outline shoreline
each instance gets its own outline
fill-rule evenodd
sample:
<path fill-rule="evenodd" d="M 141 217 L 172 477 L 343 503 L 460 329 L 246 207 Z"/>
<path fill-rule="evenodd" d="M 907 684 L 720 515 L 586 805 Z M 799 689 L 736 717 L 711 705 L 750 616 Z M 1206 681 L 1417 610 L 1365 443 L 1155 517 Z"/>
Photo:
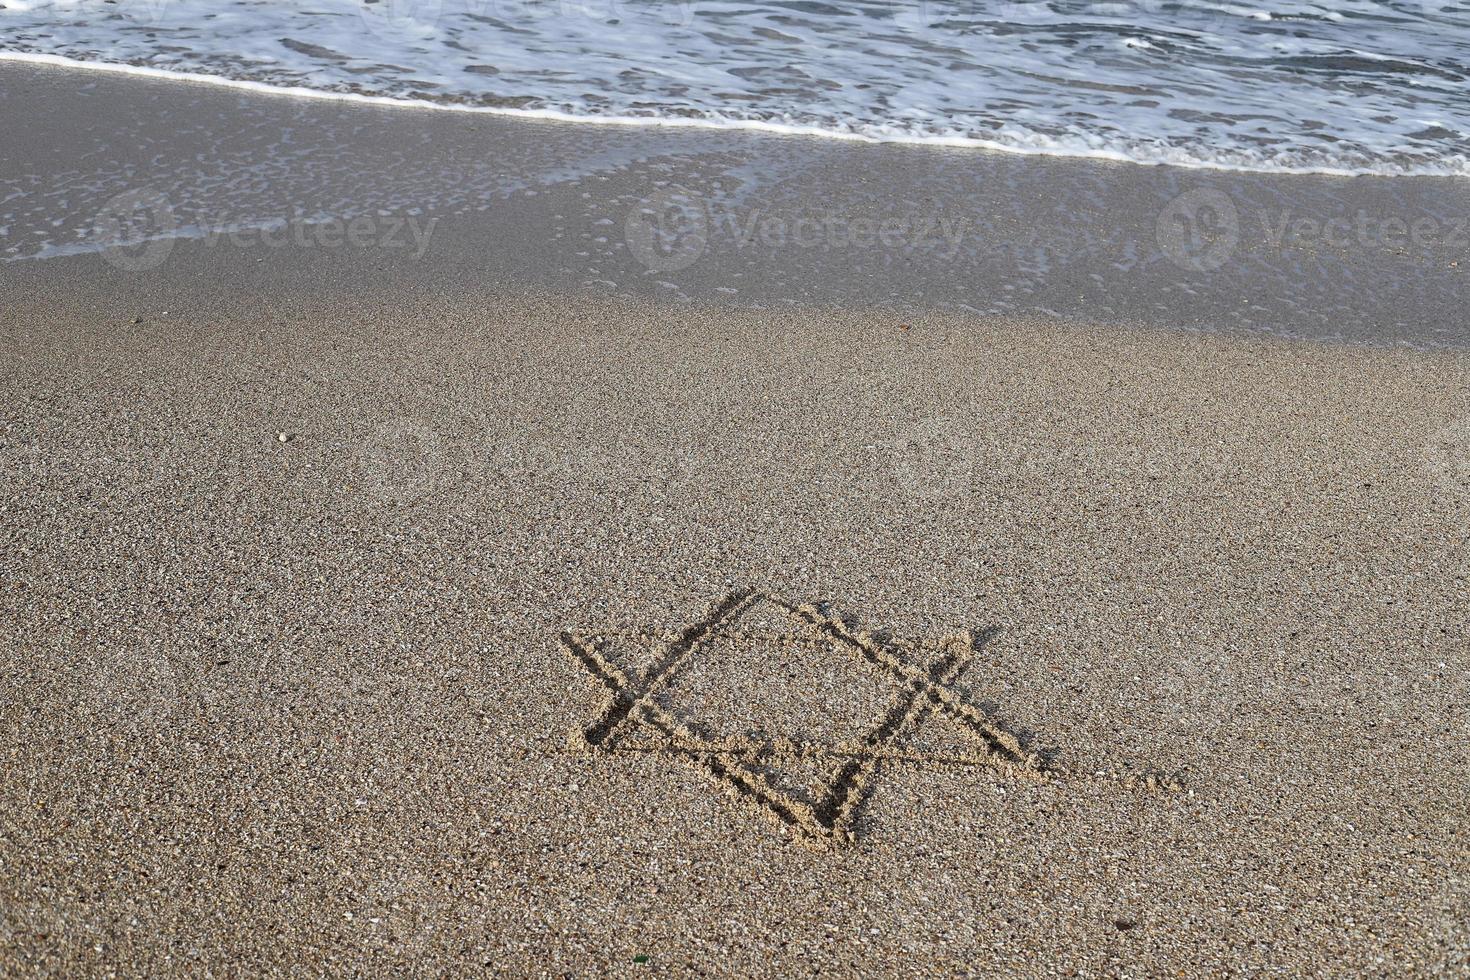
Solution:
<path fill-rule="evenodd" d="M 1261 333 L 1348 344 L 1447 349 L 1470 348 L 1470 326 L 1461 314 L 1470 266 L 1470 221 L 1458 194 L 1438 179 L 1244 175 L 881 144 L 859 146 L 754 133 L 579 126 L 485 115 L 468 127 L 463 116 L 290 99 L 95 73 L 74 89 L 56 82 L 82 76 L 63 70 L 0 63 L 0 121 L 14 132 L 50 125 L 55 135 L 44 147 L 15 140 L 0 151 L 6 173 L 57 173 L 0 210 L 0 258 L 14 258 L 116 238 L 123 228 L 228 228 L 383 219 L 366 251 L 348 244 L 278 248 L 255 239 L 243 247 L 266 271 L 305 261 L 323 270 L 376 262 L 403 287 L 454 291 L 471 281 L 742 308 L 884 307 L 1253 335 Z M 175 263 L 205 271 L 216 261 L 204 253 L 241 248 L 225 234 L 212 250 L 182 241 L 158 254 L 59 258 L 68 276 L 124 289 L 164 286 Z M 391 232 L 411 220 L 434 223 L 432 239 L 416 268 L 400 261 L 404 240 Z M 5 262 L 0 275 L 14 285 L 48 278 L 25 262 Z M 280 132 L 304 134 L 281 145 Z"/>
<path fill-rule="evenodd" d="M 456 291 L 472 280 L 729 307 L 882 307 L 1103 323 L 1435 350 L 1470 347 L 1470 326 L 1461 314 L 1470 266 L 1470 221 L 1458 194 L 1432 178 L 1278 178 L 885 145 L 851 145 L 731 132 L 606 128 L 485 116 L 473 127 L 443 113 L 399 113 L 380 107 L 288 100 L 140 79 L 91 74 L 83 88 L 55 85 L 75 72 L 0 64 L 0 119 L 15 132 L 53 125 L 48 147 L 15 141 L 0 150 L 0 165 L 10 173 L 58 172 L 60 181 L 27 190 L 0 212 L 0 256 L 9 259 L 91 241 L 140 219 L 176 228 L 232 228 L 311 220 L 384 220 L 377 242 L 410 219 L 435 222 L 434 237 L 414 270 L 397 261 L 401 237 L 362 255 L 406 287 Z M 173 262 L 209 270 L 209 250 L 183 243 L 155 258 L 163 270 L 83 256 L 61 259 L 71 277 L 104 288 L 166 288 Z M 277 249 L 256 241 L 246 247 L 264 270 L 364 264 L 325 253 L 348 246 Z M 7 261 L 0 272 L 13 289 L 48 276 Z"/>
<path fill-rule="evenodd" d="M 423 99 L 408 99 L 297 86 L 279 86 L 253 80 L 124 63 L 90 61 L 36 52 L 0 50 L 0 62 L 115 74 L 220 87 L 263 95 L 403 109 L 425 109 L 521 119 L 600 125 L 746 132 L 876 145 L 887 144 L 973 150 L 1003 154 L 1189 170 L 1280 176 L 1378 177 L 1383 178 L 1406 177 L 1470 181 L 1470 173 L 1384 172 L 1322 167 L 1275 168 L 1189 161 L 1140 161 L 1117 152 L 1081 154 L 1073 150 L 1051 150 L 1041 147 L 1023 147 L 970 137 L 881 136 L 756 120 L 700 117 L 581 115 L 550 109 L 525 109 Z"/>

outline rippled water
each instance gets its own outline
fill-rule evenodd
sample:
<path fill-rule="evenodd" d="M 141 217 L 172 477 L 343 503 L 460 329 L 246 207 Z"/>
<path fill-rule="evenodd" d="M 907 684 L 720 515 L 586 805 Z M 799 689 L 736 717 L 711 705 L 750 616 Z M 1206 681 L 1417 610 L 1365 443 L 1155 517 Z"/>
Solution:
<path fill-rule="evenodd" d="M 1470 175 L 1470 6 L 1426 0 L 1236 3 L 900 0 L 709 0 L 377 0 L 106 0 L 2 0 L 0 49 L 225 77 L 255 83 L 574 116 L 790 128 L 834 136 L 965 143 L 1008 150 L 1259 170 Z"/>

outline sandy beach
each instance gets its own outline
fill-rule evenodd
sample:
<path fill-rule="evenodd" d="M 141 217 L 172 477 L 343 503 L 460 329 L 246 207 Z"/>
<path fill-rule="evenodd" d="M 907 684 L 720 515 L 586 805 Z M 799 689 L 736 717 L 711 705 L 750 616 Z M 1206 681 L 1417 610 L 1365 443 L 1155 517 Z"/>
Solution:
<path fill-rule="evenodd" d="M 234 245 L 184 237 L 152 268 L 128 269 L 106 252 L 0 265 L 0 604 L 0 968 L 9 975 L 330 974 L 684 975 L 1437 976 L 1470 970 L 1470 377 L 1446 254 L 1395 257 L 1422 275 L 1412 346 L 1393 329 L 1354 345 L 1268 336 L 1254 320 L 1187 332 L 1138 298 L 1110 311 L 984 311 L 972 300 L 1011 281 L 978 259 L 966 281 L 889 253 L 720 249 L 685 269 L 596 276 L 571 262 L 608 228 L 584 217 L 639 184 L 641 167 L 703 174 L 715 147 L 656 157 L 443 222 L 428 249 Z M 853 302 L 727 286 L 738 265 L 779 268 Z M 1198 292 L 1243 296 L 1288 273 L 1267 262 L 1188 277 Z M 1322 283 L 1362 289 L 1388 260 L 1342 250 L 1313 257 Z M 1333 322 L 1304 294 L 1260 295 L 1256 316 L 1301 306 L 1283 334 Z M 1298 199 L 1354 209 L 1378 192 L 1305 182 Z M 569 245 L 520 209 L 563 213 Z M 168 110 L 207 121 L 211 92 Z M 1130 194 L 1167 202 L 1142 168 Z M 879 268 L 909 287 L 880 302 Z M 957 300 L 925 307 L 926 276 Z M 1152 235 L 1157 209 L 1119 210 Z M 1261 199 L 1292 194 L 1287 182 L 1259 182 Z M 512 156 L 543 145 L 502 136 Z"/>
<path fill-rule="evenodd" d="M 342 969 L 576 973 L 627 968 L 774 975 L 810 969 L 1050 974 L 1427 973 L 1465 962 L 1466 494 L 1439 465 L 1437 433 L 1465 422 L 1466 362 L 1457 357 L 1001 323 L 830 312 L 748 314 L 500 293 L 465 300 L 309 297 L 279 319 L 234 301 L 210 315 L 21 306 L 7 315 L 5 539 L 5 960 L 20 972 Z M 822 846 L 647 732 L 610 751 L 578 752 L 568 741 L 606 711 L 611 692 L 563 647 L 562 633 L 602 639 L 609 660 L 636 673 L 727 594 L 748 587 L 854 619 L 915 659 L 959 631 L 994 631 L 948 689 L 1044 755 L 1043 779 L 993 766 L 928 760 L 990 751 L 937 709 L 892 747 L 915 758 L 880 761 L 846 844 Z M 667 684 L 668 703 L 710 736 L 852 742 L 903 687 L 771 607 L 717 626 Z M 821 755 L 792 762 L 789 794 L 835 765 Z"/>

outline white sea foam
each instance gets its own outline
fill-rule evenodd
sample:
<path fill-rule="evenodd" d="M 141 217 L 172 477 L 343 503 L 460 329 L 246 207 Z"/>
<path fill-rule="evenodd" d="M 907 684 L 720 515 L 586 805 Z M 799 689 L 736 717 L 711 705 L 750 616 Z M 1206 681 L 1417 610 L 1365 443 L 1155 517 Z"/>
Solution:
<path fill-rule="evenodd" d="M 981 4 L 944 0 L 774 0 L 659 3 L 647 0 L 316 0 L 310 5 L 272 0 L 7 0 L 0 12 L 0 56 L 244 87 L 298 96 L 612 124 L 739 128 L 864 141 L 900 141 L 1195 167 L 1281 172 L 1470 175 L 1470 105 L 1462 59 L 1470 40 L 1470 9 L 1433 0 L 1284 0 L 1267 9 L 1238 3 L 1165 4 L 1160 0 L 1029 0 Z"/>

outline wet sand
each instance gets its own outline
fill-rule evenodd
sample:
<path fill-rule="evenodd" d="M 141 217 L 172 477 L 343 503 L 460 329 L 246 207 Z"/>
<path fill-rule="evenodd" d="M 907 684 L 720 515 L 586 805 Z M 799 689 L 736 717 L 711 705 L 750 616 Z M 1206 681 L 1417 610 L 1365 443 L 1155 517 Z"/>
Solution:
<path fill-rule="evenodd" d="M 458 293 L 475 284 L 735 308 L 805 306 L 967 313 L 981 316 L 1301 339 L 1432 350 L 1470 348 L 1465 310 L 1470 262 L 1470 219 L 1463 179 L 1343 177 L 1233 173 L 896 145 L 865 145 L 762 134 L 580 125 L 276 97 L 181 83 L 0 62 L 0 130 L 46 137 L 0 141 L 0 260 L 88 250 L 107 227 L 201 239 L 199 254 L 160 254 L 161 275 L 82 266 L 72 275 L 74 297 L 163 299 L 191 274 L 269 292 L 310 293 L 323 278 L 339 287 Z M 0 281 L 23 293 L 50 288 L 35 262 L 0 263 Z M 333 222 L 365 222 L 360 238 Z M 324 221 L 320 235 L 300 226 Z"/>

